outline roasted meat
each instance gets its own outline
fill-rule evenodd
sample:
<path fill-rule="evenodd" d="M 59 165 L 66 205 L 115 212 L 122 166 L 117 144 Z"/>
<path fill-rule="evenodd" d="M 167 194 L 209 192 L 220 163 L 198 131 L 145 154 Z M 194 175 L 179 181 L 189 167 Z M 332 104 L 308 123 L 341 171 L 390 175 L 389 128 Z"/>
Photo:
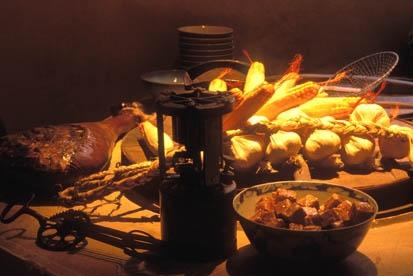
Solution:
<path fill-rule="evenodd" d="M 58 125 L 38 127 L 0 137 L 0 171 L 2 182 L 1 192 L 11 192 L 15 194 L 35 193 L 42 194 L 56 191 L 56 184 L 66 186 L 77 178 L 103 169 L 108 163 L 114 146 L 119 136 L 130 130 L 147 117 L 137 103 L 123 105 L 110 117 L 101 121 Z"/>

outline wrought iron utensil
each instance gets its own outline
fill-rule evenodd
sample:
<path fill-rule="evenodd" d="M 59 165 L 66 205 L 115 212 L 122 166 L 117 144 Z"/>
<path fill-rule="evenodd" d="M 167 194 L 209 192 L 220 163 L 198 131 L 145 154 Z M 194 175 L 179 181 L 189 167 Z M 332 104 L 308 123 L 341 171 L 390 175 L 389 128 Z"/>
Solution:
<path fill-rule="evenodd" d="M 334 86 L 324 86 L 325 90 L 327 90 L 330 96 L 361 96 L 370 91 L 372 91 L 376 88 L 388 77 L 399 61 L 399 57 L 397 53 L 390 51 L 381 52 L 372 54 L 359 59 L 345 66 L 341 69 L 337 71 L 333 77 L 345 71 L 346 77 L 337 82 L 334 83 Z"/>
<path fill-rule="evenodd" d="M 86 237 L 88 237 L 123 249 L 126 254 L 135 256 L 148 257 L 160 256 L 159 254 L 161 246 L 161 242 L 157 239 L 143 231 L 137 230 L 126 232 L 94 224 L 90 220 L 89 216 L 85 213 L 81 211 L 70 209 L 54 215 L 48 218 L 28 207 L 35 196 L 32 196 L 23 206 L 14 213 L 10 212 L 16 204 L 14 203 L 8 204 L 2 211 L 0 215 L 0 222 L 7 224 L 12 222 L 22 215 L 26 214 L 35 218 L 39 223 L 39 227 L 36 240 L 37 245 L 47 250 L 56 251 L 67 251 L 76 249 L 82 247 L 87 244 Z"/>

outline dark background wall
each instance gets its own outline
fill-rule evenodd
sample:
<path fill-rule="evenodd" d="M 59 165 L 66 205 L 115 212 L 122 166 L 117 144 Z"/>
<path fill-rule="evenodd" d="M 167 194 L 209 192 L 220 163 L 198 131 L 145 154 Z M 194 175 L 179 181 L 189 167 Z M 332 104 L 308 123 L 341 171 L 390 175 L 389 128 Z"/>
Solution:
<path fill-rule="evenodd" d="M 141 73 L 156 69 L 172 68 L 176 62 L 177 48 L 177 35 L 176 30 L 177 26 L 204 24 L 232 26 L 235 30 L 237 55 L 241 57 L 239 49 L 247 49 L 255 59 L 264 61 L 269 74 L 284 72 L 287 63 L 295 53 L 302 53 L 305 57 L 303 72 L 331 73 L 343 65 L 361 56 L 383 50 L 394 50 L 400 54 L 401 61 L 394 75 L 412 76 L 411 56 L 408 44 L 408 32 L 413 29 L 413 1 L 395 0 L 367 0 L 329 1 L 325 0 L 299 1 L 266 0 L 262 1 L 174 0 L 157 1 L 143 0 L 38 0 L 34 1 L 20 0 L 2 0 L 0 4 L 0 116 L 10 131 L 42 124 L 96 120 L 107 116 L 109 106 L 120 101 L 137 99 L 145 95 L 138 78 Z"/>

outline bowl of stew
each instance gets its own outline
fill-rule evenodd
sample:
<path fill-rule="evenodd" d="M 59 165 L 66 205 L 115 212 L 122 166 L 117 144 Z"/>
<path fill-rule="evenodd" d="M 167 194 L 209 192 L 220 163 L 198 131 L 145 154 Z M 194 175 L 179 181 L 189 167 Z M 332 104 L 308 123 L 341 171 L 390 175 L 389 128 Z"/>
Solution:
<path fill-rule="evenodd" d="M 261 254 L 279 261 L 306 262 L 310 263 L 339 261 L 345 259 L 357 249 L 366 235 L 378 211 L 377 203 L 372 197 L 361 191 L 343 186 L 317 181 L 281 181 L 252 186 L 242 191 L 234 197 L 233 206 L 241 225 L 253 247 Z"/>

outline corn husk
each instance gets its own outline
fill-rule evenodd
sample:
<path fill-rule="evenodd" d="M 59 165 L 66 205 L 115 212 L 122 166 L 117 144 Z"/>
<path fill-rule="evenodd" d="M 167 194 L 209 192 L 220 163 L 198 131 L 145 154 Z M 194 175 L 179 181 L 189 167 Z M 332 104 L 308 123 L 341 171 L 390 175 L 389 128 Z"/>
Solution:
<path fill-rule="evenodd" d="M 312 161 L 317 161 L 339 152 L 341 145 L 341 141 L 339 136 L 335 133 L 329 130 L 315 130 L 308 138 L 305 143 L 303 151 L 305 157 Z"/>
<path fill-rule="evenodd" d="M 234 98 L 233 110 L 238 109 L 244 97 L 242 90 L 241 90 L 238 88 L 231 88 L 229 92 Z"/>
<path fill-rule="evenodd" d="M 254 115 L 250 117 L 247 122 L 247 125 L 251 126 L 259 123 L 268 123 L 269 121 L 267 117 L 263 116 Z"/>
<path fill-rule="evenodd" d="M 354 108 L 360 101 L 363 102 L 363 100 L 360 100 L 360 97 L 316 97 L 300 105 L 298 108 L 309 116 L 315 118 L 320 118 L 326 116 L 331 116 L 337 119 L 341 119 L 348 118 L 354 109 Z"/>
<path fill-rule="evenodd" d="M 314 82 L 309 81 L 302 84 L 294 86 L 283 93 L 278 97 L 273 97 L 263 106 L 254 114 L 259 115 L 266 116 L 269 120 L 273 120 L 282 112 L 292 108 L 298 106 L 315 97 L 318 93 L 319 85 Z"/>
<path fill-rule="evenodd" d="M 225 81 L 221 79 L 217 78 L 215 79 L 214 79 L 210 82 L 208 90 L 212 92 L 223 92 L 227 91 L 227 85 Z"/>
<path fill-rule="evenodd" d="M 350 117 L 350 121 L 359 122 L 365 122 L 378 124 L 385 127 L 389 127 L 390 125 L 390 119 L 387 113 L 383 107 L 377 104 L 359 104 L 354 110 L 351 114 Z"/>
<path fill-rule="evenodd" d="M 154 154 L 158 154 L 158 138 L 157 127 L 153 125 L 150 121 L 145 121 L 141 123 L 140 123 L 138 127 L 150 151 Z M 165 133 L 164 134 L 164 144 L 165 154 L 170 151 L 174 149 L 174 145 L 173 141 L 170 137 L 170 136 Z"/>
<path fill-rule="evenodd" d="M 265 156 L 268 161 L 273 165 L 271 166 L 276 166 L 286 161 L 291 157 L 297 154 L 300 150 L 302 146 L 301 139 L 297 133 L 293 132 L 288 132 L 280 130 L 276 133 L 270 136 L 270 142 L 267 147 Z"/>
<path fill-rule="evenodd" d="M 270 100 L 269 103 L 277 98 L 284 96 L 288 91 L 290 89 L 295 86 L 300 77 L 299 74 L 298 74 L 294 72 L 290 72 L 282 77 L 281 80 L 277 81 L 274 85 L 276 89 L 276 90 L 273 96 Z"/>
<path fill-rule="evenodd" d="M 327 92 L 325 91 L 324 87 L 320 87 L 320 88 L 316 97 L 327 97 L 329 96 Z"/>
<path fill-rule="evenodd" d="M 223 130 L 235 129 L 240 128 L 246 125 L 247 121 L 251 116 L 255 114 L 258 109 L 273 95 L 274 91 L 274 86 L 271 84 L 264 84 L 257 88 L 253 91 L 243 96 L 242 100 L 239 104 L 237 108 L 230 113 L 225 115 L 223 119 Z"/>
<path fill-rule="evenodd" d="M 223 150 L 233 159 L 232 165 L 236 170 L 241 171 L 246 171 L 255 168 L 259 162 L 263 159 L 265 152 L 265 137 L 260 136 L 256 135 L 244 135 L 240 136 L 236 136 L 231 138 L 229 148 Z"/>
<path fill-rule="evenodd" d="M 253 62 L 250 66 L 245 81 L 244 88 L 243 90 L 245 94 L 247 94 L 253 91 L 263 84 L 265 80 L 265 68 L 263 64 L 264 63 L 257 62 Z"/>

